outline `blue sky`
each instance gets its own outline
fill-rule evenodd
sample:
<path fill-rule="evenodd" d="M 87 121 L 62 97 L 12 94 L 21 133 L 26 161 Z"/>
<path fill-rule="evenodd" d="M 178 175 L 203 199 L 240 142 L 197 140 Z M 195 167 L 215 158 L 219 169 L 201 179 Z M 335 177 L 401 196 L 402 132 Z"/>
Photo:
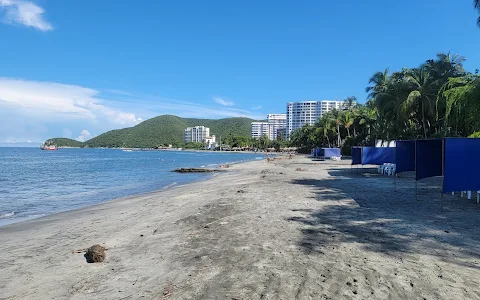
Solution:
<path fill-rule="evenodd" d="M 288 101 L 339 99 L 354 96 L 364 103 L 369 76 L 389 66 L 392 70 L 416 66 L 440 52 L 459 53 L 467 58 L 465 68 L 471 71 L 480 67 L 480 29 L 476 27 L 477 15 L 471 1 L 430 0 L 308 1 L 116 1 L 98 0 L 68 1 L 46 0 L 0 0 L 0 141 L 40 141 L 53 136 L 87 139 L 110 129 L 132 126 L 146 119 L 163 114 L 174 114 L 187 117 L 219 118 L 233 116 L 263 117 L 268 113 L 283 113 Z"/>

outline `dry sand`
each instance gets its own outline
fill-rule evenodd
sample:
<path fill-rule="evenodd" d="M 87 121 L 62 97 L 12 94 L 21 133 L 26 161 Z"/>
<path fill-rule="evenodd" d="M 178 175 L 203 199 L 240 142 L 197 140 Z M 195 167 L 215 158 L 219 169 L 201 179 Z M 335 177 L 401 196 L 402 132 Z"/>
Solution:
<path fill-rule="evenodd" d="M 414 197 L 414 179 L 407 177 L 397 180 L 397 192 L 393 191 L 393 178 L 351 169 L 347 162 L 317 162 L 301 157 L 270 162 L 252 162 L 233 166 L 229 172 L 216 175 L 213 179 L 146 195 L 126 198 L 95 206 L 0 228 L 0 299 L 480 299 L 480 206 L 469 200 L 450 196 L 440 197 L 439 180 L 435 179 L 420 185 L 418 201 Z M 87 264 L 83 255 L 71 251 L 88 247 L 94 244 L 101 244 L 108 248 L 104 263 Z"/>

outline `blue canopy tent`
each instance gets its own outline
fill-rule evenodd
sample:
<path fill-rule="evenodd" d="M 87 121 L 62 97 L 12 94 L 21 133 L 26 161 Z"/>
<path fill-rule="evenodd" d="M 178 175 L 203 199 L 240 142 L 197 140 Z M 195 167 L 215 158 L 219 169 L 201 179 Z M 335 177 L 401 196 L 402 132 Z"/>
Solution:
<path fill-rule="evenodd" d="M 409 171 L 415 171 L 416 187 L 417 189 L 417 181 L 430 177 L 443 176 L 443 184 L 442 189 L 444 193 L 459 191 L 480 191 L 480 185 L 479 175 L 480 167 L 480 138 L 446 138 L 444 139 L 433 139 L 401 141 L 396 141 L 396 148 L 364 147 L 352 147 L 352 165 L 358 165 L 392 163 L 396 163 L 396 172 L 399 173 Z"/>
<path fill-rule="evenodd" d="M 443 193 L 458 191 L 476 191 L 480 190 L 480 182 L 478 173 L 480 169 L 480 139 L 476 138 L 447 138 L 445 141 L 445 147 L 444 152 L 445 156 Z"/>
<path fill-rule="evenodd" d="M 405 140 L 401 141 L 396 141 L 395 161 L 396 167 L 396 173 L 400 173 L 410 171 L 415 171 L 415 141 L 411 140 Z"/>
<path fill-rule="evenodd" d="M 415 159 L 416 179 L 417 181 L 426 178 L 443 175 L 443 139 L 429 139 L 427 140 L 416 140 L 415 153 Z"/>
<path fill-rule="evenodd" d="M 320 154 L 319 156 L 326 158 L 336 157 L 340 157 L 341 155 L 340 149 L 338 148 L 320 148 Z"/>
<path fill-rule="evenodd" d="M 386 163 L 394 163 L 395 159 L 395 147 L 352 147 L 352 165 L 359 165 L 357 164 L 365 165 L 369 164 L 380 165 Z"/>
<path fill-rule="evenodd" d="M 341 155 L 340 149 L 338 148 L 316 148 L 312 149 L 312 156 L 316 158 L 320 157 L 323 158 L 340 157 Z"/>
<path fill-rule="evenodd" d="M 372 164 L 375 165 L 381 165 L 385 163 L 395 163 L 395 147 L 362 147 L 362 165 Z"/>

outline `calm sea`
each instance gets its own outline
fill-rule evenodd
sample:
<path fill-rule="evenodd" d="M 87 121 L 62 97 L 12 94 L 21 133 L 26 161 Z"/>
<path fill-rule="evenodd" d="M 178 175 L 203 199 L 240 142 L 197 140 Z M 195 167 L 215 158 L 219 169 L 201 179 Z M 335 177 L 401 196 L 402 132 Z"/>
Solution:
<path fill-rule="evenodd" d="M 239 162 L 264 158 L 261 154 L 170 151 L 136 151 L 128 152 L 116 149 L 60 149 L 56 151 L 44 151 L 34 148 L 0 148 L 0 226 L 42 216 L 86 206 L 113 199 L 130 195 L 149 192 L 208 178 L 209 174 L 180 174 L 171 172 L 174 168 L 185 167 L 214 167 L 220 164 Z"/>

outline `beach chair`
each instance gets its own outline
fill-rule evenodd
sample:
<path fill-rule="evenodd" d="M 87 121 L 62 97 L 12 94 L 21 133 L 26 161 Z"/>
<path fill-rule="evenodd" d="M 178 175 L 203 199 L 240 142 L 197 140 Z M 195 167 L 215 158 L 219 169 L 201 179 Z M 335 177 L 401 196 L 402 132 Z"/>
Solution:
<path fill-rule="evenodd" d="M 379 174 L 383 174 L 384 172 L 384 165 L 378 165 L 377 167 L 377 171 Z"/>
<path fill-rule="evenodd" d="M 396 164 L 389 164 L 389 166 L 387 170 L 388 174 L 389 175 L 391 176 L 395 175 L 396 171 Z"/>
<path fill-rule="evenodd" d="M 383 174 L 388 175 L 394 175 L 396 170 L 396 165 L 391 163 L 385 163 L 383 169 Z"/>

